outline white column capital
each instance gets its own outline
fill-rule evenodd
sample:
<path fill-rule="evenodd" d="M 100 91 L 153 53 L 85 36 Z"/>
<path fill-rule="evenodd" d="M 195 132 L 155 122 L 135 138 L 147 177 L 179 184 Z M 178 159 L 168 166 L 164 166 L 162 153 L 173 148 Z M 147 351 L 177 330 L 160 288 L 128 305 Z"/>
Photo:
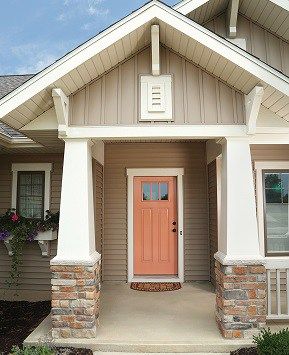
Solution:
<path fill-rule="evenodd" d="M 225 136 L 227 137 L 223 137 L 217 140 L 216 141 L 217 144 L 223 145 L 229 142 L 235 142 L 233 141 L 240 142 L 248 142 L 249 145 L 251 137 L 247 136 L 235 136 L 237 137 L 229 136 Z"/>

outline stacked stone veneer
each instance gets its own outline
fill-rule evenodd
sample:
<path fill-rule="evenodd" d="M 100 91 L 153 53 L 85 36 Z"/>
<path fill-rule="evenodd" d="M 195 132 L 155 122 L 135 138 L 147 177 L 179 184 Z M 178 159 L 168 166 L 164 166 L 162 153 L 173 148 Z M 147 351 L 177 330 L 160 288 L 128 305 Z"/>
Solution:
<path fill-rule="evenodd" d="M 74 266 L 55 265 L 51 265 L 52 277 L 52 335 L 54 339 L 65 338 L 92 338 L 96 336 L 99 313 L 100 283 L 100 261 L 93 266 L 73 265 Z"/>
<path fill-rule="evenodd" d="M 259 331 L 265 325 L 266 319 L 266 271 L 264 266 L 257 265 L 224 266 L 217 260 L 215 265 L 216 277 L 216 319 L 222 335 L 226 338 L 243 338 L 250 337 Z"/>

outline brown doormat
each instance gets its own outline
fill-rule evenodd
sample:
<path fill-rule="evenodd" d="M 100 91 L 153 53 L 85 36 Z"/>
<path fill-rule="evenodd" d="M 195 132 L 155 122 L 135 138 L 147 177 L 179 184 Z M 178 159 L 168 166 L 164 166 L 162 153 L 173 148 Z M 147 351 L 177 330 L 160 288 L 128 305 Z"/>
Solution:
<path fill-rule="evenodd" d="M 177 282 L 132 282 L 130 286 L 133 290 L 149 292 L 158 292 L 173 291 L 181 289 L 181 284 Z"/>

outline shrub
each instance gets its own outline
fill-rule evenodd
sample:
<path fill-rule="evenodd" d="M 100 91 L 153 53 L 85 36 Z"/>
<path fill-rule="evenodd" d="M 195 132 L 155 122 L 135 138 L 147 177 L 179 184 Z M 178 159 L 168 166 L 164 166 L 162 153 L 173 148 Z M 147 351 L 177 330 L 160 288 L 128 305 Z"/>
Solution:
<path fill-rule="evenodd" d="M 30 346 L 24 347 L 21 349 L 17 346 L 15 347 L 13 347 L 10 354 L 15 355 L 54 355 L 55 353 L 53 350 L 46 346 L 35 346 L 37 347 Z"/>
<path fill-rule="evenodd" d="M 268 329 L 262 329 L 260 334 L 254 337 L 254 343 L 257 345 L 258 355 L 289 355 L 289 329 L 287 328 L 275 333 L 271 332 L 270 328 Z"/>

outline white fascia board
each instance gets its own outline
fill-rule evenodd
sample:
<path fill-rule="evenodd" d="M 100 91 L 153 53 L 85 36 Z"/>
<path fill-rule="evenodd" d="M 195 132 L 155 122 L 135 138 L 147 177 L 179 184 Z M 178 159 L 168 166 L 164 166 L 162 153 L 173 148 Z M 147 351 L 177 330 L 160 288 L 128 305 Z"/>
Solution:
<path fill-rule="evenodd" d="M 174 6 L 173 5 L 173 9 L 179 12 L 184 15 L 187 15 L 199 7 L 210 1 L 211 0 L 184 0 L 182 1 Z"/>
<path fill-rule="evenodd" d="M 196 23 L 166 5 L 154 0 L 122 20 L 86 43 L 76 49 L 49 67 L 38 74 L 18 88 L 0 100 L 0 118 L 4 116 L 59 79 L 95 55 L 138 28 L 156 18 L 171 26 L 229 60 L 253 75 L 267 83 L 286 95 L 289 96 L 289 78 L 248 53 Z"/>
<path fill-rule="evenodd" d="M 88 138 L 91 139 L 135 139 L 139 138 L 146 139 L 182 139 L 205 138 L 215 138 L 227 136 L 243 137 L 247 135 L 247 129 L 246 125 L 172 125 L 144 126 L 140 125 L 140 126 L 92 126 L 67 127 L 66 132 L 66 137 L 74 139 Z"/>
<path fill-rule="evenodd" d="M 289 11 L 289 4 L 288 0 L 268 0 L 270 1 L 274 4 L 288 11 Z"/>

